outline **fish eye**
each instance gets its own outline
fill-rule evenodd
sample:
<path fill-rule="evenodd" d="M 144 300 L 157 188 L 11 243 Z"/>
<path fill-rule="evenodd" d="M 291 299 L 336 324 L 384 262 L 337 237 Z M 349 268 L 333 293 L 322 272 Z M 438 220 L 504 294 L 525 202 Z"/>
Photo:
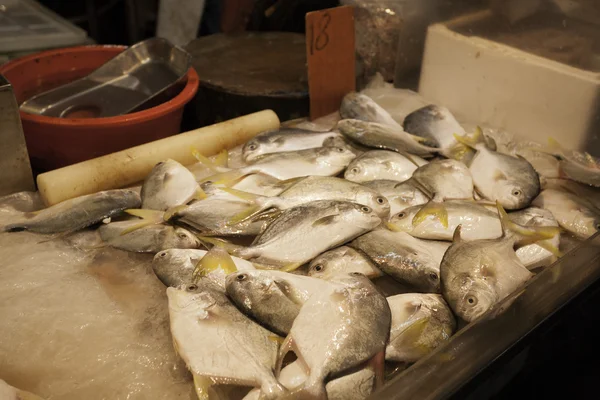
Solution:
<path fill-rule="evenodd" d="M 378 202 L 376 203 L 383 204 L 385 203 L 385 199 L 382 197 L 377 197 L 376 201 Z"/>
<path fill-rule="evenodd" d="M 477 304 L 477 298 L 473 296 L 468 296 L 467 299 L 466 299 L 469 305 L 473 306 Z"/>
<path fill-rule="evenodd" d="M 312 268 L 317 272 L 321 272 L 324 268 L 322 264 L 317 264 Z"/>
<path fill-rule="evenodd" d="M 432 281 L 437 281 L 438 279 L 438 275 L 435 273 L 431 273 L 430 272 L 429 277 Z"/>
<path fill-rule="evenodd" d="M 248 147 L 249 150 L 255 150 L 257 147 L 257 145 L 255 144 L 249 144 Z"/>
<path fill-rule="evenodd" d="M 246 280 L 247 276 L 246 274 L 239 274 L 238 276 L 237 274 L 236 280 L 238 281 L 242 281 Z"/>
<path fill-rule="evenodd" d="M 370 213 L 371 211 L 371 209 L 370 208 L 366 206 L 362 206 L 361 209 L 362 212 L 366 213 Z"/>
<path fill-rule="evenodd" d="M 404 218 L 406 215 L 406 213 L 402 211 L 403 212 L 399 212 L 397 215 L 398 218 Z"/>
<path fill-rule="evenodd" d="M 162 258 L 167 256 L 167 252 L 166 251 L 162 251 L 164 252 L 159 253 L 159 257 L 160 257 Z"/>
<path fill-rule="evenodd" d="M 597 229 L 595 230 L 600 230 L 600 223 L 596 223 L 595 228 Z"/>
<path fill-rule="evenodd" d="M 522 192 L 522 191 L 518 189 L 514 189 L 512 192 L 512 195 L 516 197 L 519 196 L 521 196 Z"/>
<path fill-rule="evenodd" d="M 183 239 L 187 238 L 187 235 L 186 234 L 182 232 L 183 233 L 179 233 L 178 236 L 179 238 Z"/>
<path fill-rule="evenodd" d="M 164 161 L 160 161 L 162 162 L 159 162 L 155 165 L 159 166 L 164 164 Z"/>
<path fill-rule="evenodd" d="M 186 290 L 192 292 L 190 291 L 194 291 L 198 289 L 198 286 L 195 284 L 191 284 L 186 287 Z"/>
<path fill-rule="evenodd" d="M 357 167 L 353 167 L 350 171 L 353 173 L 357 173 L 359 172 L 359 168 Z"/>
<path fill-rule="evenodd" d="M 363 274 L 359 272 L 351 272 L 350 275 L 355 276 L 363 276 Z"/>

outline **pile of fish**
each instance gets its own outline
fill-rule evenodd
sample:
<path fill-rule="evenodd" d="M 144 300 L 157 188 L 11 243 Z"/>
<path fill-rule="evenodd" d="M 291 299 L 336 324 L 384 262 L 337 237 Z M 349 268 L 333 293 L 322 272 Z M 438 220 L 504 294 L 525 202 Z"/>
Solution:
<path fill-rule="evenodd" d="M 595 186 L 600 186 L 600 163 L 591 156 L 553 146 L 499 144 L 479 128 L 469 133 L 446 108 L 432 104 L 414 111 L 400 124 L 370 98 L 360 93 L 349 93 L 343 100 L 336 129 L 326 133 L 289 127 L 263 133 L 243 145 L 233 168 L 233 155 L 223 152 L 212 159 L 196 154 L 201 166 L 200 176 L 172 159 L 155 165 L 140 189 L 110 190 L 70 200 L 24 216 L 2 228 L 6 232 L 22 230 L 64 236 L 87 227 L 96 227 L 103 244 L 128 251 L 154 253 L 153 271 L 166 286 L 174 347 L 193 375 L 198 398 L 227 397 L 226 385 L 248 387 L 247 399 L 309 398 L 314 399 L 364 399 L 384 381 L 386 368 L 395 363 L 411 364 L 449 340 L 460 324 L 476 320 L 561 256 L 561 235 L 585 239 L 597 232 L 600 214 Z M 384 290 L 381 282 L 391 283 L 395 290 Z"/>

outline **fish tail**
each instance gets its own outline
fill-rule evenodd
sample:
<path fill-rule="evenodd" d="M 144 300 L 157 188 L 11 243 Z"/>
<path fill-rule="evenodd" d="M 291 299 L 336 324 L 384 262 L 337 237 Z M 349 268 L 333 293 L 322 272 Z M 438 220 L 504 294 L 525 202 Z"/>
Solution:
<path fill-rule="evenodd" d="M 520 225 L 512 221 L 498 200 L 496 203 L 504 237 L 509 237 L 513 238 L 514 242 L 520 246 L 546 240 L 551 239 L 560 233 L 560 228 L 553 226 L 526 226 Z"/>
<path fill-rule="evenodd" d="M 245 247 L 237 245 L 226 241 L 225 240 L 212 237 L 204 236 L 197 236 L 198 240 L 207 248 L 218 247 L 224 249 L 227 253 L 235 255 L 242 249 Z"/>
<path fill-rule="evenodd" d="M 213 171 L 217 172 L 217 167 L 216 163 L 211 160 L 207 157 L 200 153 L 200 151 L 194 147 L 192 147 L 191 150 L 193 156 L 202 164 L 206 167 Z"/>
<path fill-rule="evenodd" d="M 549 241 L 548 240 L 545 240 L 535 243 L 539 246 L 543 248 L 551 253 L 558 258 L 561 258 L 564 254 L 554 245 Z"/>
<path fill-rule="evenodd" d="M 417 226 L 427 219 L 427 217 L 432 216 L 436 219 L 440 221 L 444 228 L 448 228 L 449 224 L 448 219 L 448 213 L 443 203 L 431 200 L 426 204 L 420 208 L 420 209 L 414 216 L 412 222 L 413 227 Z"/>
<path fill-rule="evenodd" d="M 448 158 L 456 160 L 464 163 L 466 160 L 469 154 L 473 153 L 473 149 L 470 147 L 463 144 L 459 142 L 455 144 L 449 148 L 442 151 L 441 154 Z"/>
<path fill-rule="evenodd" d="M 164 219 L 165 213 L 161 211 L 144 209 L 126 209 L 125 212 L 131 215 L 136 216 L 142 219 L 139 223 L 125 229 L 120 233 L 121 236 L 150 225 L 157 225 L 161 224 L 165 221 Z"/>
<path fill-rule="evenodd" d="M 228 187 L 219 187 L 219 190 L 223 191 L 237 197 L 242 200 L 254 203 L 256 203 L 259 198 L 264 197 L 253 193 L 243 191 L 235 189 Z"/>
<path fill-rule="evenodd" d="M 233 260 L 226 250 L 221 247 L 215 246 L 207 252 L 198 262 L 192 274 L 192 278 L 195 283 L 199 279 L 207 275 L 211 272 L 220 269 L 227 275 L 237 272 L 237 268 Z"/>
<path fill-rule="evenodd" d="M 163 220 L 166 222 L 171 220 L 174 218 L 178 217 L 180 213 L 189 207 L 188 205 L 180 205 L 167 209 L 165 212 L 163 216 Z"/>
<path fill-rule="evenodd" d="M 193 379 L 195 391 L 197 396 L 199 400 L 210 400 L 209 392 L 209 388 L 213 385 L 213 381 L 209 378 L 194 374 L 193 375 Z"/>
<path fill-rule="evenodd" d="M 218 167 L 228 167 L 228 164 L 229 154 L 227 149 L 223 149 L 222 151 L 218 153 L 213 162 L 214 165 Z"/>
<path fill-rule="evenodd" d="M 462 136 L 456 133 L 453 134 L 454 138 L 461 144 L 468 147 L 476 150 L 480 144 L 485 144 L 485 139 L 483 135 L 483 132 L 480 126 L 477 126 L 474 133 L 471 137 L 467 137 L 467 135 Z"/>

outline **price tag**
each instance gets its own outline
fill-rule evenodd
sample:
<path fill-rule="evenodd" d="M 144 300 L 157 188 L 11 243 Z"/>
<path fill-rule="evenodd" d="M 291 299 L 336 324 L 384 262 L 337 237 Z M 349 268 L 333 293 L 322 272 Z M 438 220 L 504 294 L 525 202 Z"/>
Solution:
<path fill-rule="evenodd" d="M 355 90 L 355 46 L 354 13 L 353 6 L 341 6 L 333 8 L 306 13 L 306 38 L 308 70 L 308 78 L 310 102 L 310 118 L 313 120 L 338 110 L 342 99 L 348 92 Z"/>

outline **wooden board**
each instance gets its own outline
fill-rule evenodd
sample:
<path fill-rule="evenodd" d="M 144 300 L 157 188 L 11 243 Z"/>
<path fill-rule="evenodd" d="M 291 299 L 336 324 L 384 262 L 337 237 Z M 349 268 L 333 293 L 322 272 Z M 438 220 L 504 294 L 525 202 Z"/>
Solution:
<path fill-rule="evenodd" d="M 310 101 L 310 118 L 313 120 L 338 110 L 344 95 L 355 90 L 356 79 L 355 72 L 355 46 L 354 13 L 353 6 L 343 6 L 306 13 L 306 48 L 308 67 L 308 78 Z"/>

